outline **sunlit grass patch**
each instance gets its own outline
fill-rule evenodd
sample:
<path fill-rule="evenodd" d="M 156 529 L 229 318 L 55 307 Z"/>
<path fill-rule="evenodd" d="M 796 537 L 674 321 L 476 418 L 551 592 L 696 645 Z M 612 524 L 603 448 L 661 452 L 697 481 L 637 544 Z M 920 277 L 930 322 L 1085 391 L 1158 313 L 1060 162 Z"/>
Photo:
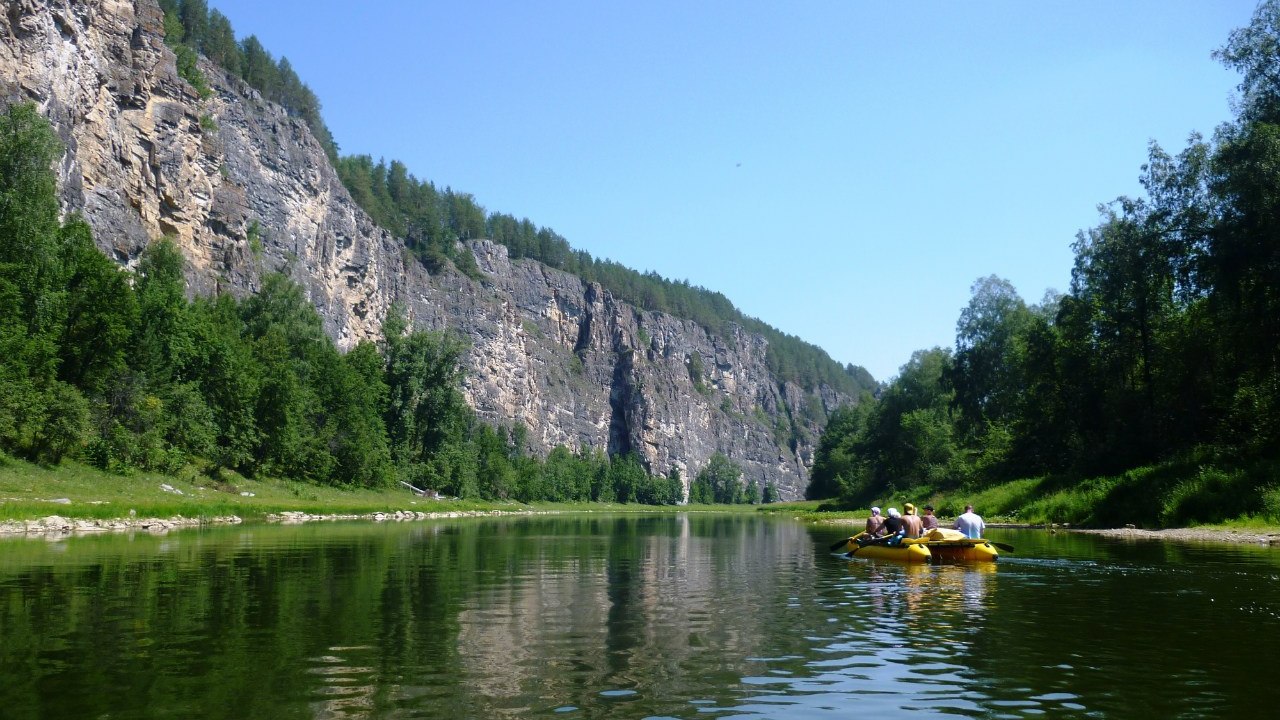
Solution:
<path fill-rule="evenodd" d="M 296 511 L 317 514 L 361 514 L 407 510 L 427 512 L 486 510 L 511 506 L 503 503 L 435 500 L 416 496 L 401 488 L 368 489 L 321 486 L 286 480 L 246 478 L 224 470 L 216 479 L 190 470 L 173 477 L 150 473 L 115 475 L 70 460 L 53 469 L 11 459 L 0 462 L 0 519 L 31 519 L 53 515 L 90 519 L 124 518 L 129 516 L 198 518 L 234 515 L 249 519 L 286 511 Z"/>

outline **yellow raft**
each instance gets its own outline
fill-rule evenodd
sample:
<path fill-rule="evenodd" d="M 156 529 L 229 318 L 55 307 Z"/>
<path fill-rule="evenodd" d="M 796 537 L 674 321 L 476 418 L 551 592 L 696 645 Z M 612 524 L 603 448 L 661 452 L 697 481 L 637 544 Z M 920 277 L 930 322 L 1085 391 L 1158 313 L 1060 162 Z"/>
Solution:
<path fill-rule="evenodd" d="M 860 546 L 857 541 L 865 536 L 865 532 L 850 538 L 845 543 L 844 552 L 852 557 L 881 559 L 912 563 L 982 562 L 998 560 L 998 551 L 987 539 L 969 539 L 958 531 L 947 529 L 935 529 L 920 538 L 906 539 L 895 545 L 872 544 Z"/>
<path fill-rule="evenodd" d="M 987 539 L 970 539 L 957 530 L 947 529 L 934 529 L 922 538 L 930 549 L 934 562 L 944 563 L 949 562 L 985 562 L 998 560 L 997 548 Z"/>
<path fill-rule="evenodd" d="M 881 559 L 912 563 L 929 563 L 932 556 L 928 546 L 918 540 L 906 539 L 895 545 L 876 544 L 862 545 L 857 544 L 856 538 L 850 538 L 846 545 L 846 553 L 851 557 Z"/>

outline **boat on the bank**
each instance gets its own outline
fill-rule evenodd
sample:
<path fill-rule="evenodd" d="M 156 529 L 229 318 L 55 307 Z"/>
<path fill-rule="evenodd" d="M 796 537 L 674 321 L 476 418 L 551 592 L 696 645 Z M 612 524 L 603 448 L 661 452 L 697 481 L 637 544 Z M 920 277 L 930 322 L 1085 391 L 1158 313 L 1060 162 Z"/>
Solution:
<path fill-rule="evenodd" d="M 844 543 L 843 552 L 850 557 L 881 559 L 912 563 L 988 562 L 998 560 L 998 547 L 987 539 L 971 539 L 958 531 L 949 529 L 934 529 L 919 538 L 905 539 L 894 545 L 871 542 L 864 532 L 849 538 Z M 832 549 L 839 550 L 841 546 L 838 542 Z"/>

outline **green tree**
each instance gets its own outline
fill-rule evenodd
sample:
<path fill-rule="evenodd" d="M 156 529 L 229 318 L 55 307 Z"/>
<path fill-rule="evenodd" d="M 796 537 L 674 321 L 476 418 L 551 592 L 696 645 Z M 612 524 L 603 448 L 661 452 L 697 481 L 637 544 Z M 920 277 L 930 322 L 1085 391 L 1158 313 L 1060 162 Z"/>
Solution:
<path fill-rule="evenodd" d="M 63 269 L 60 261 L 59 212 L 53 163 L 62 154 L 61 146 L 49 125 L 31 104 L 15 104 L 8 107 L 0 117 L 0 275 L 8 286 L 11 305 L 7 317 L 23 323 L 32 349 L 50 341 L 63 321 L 64 306 Z M 42 365 L 51 362 L 49 348 L 42 348 L 43 358 L 31 358 Z"/>
<path fill-rule="evenodd" d="M 240 308 L 244 336 L 251 343 L 253 358 L 259 369 L 255 421 L 260 433 L 256 457 L 268 471 L 292 477 L 318 481 L 332 481 L 338 463 L 332 452 L 335 425 L 327 418 L 325 395 L 334 393 L 332 377 L 339 359 L 329 339 L 324 335 L 319 315 L 306 300 L 301 287 L 280 273 L 267 275 L 259 292 L 245 301 Z M 330 388 L 324 388 L 326 378 L 330 380 Z"/>
<path fill-rule="evenodd" d="M 741 469 L 726 456 L 722 453 L 716 451 L 698 474 L 698 483 L 710 489 L 711 499 L 714 503 L 723 504 L 735 504 L 741 501 L 744 489 L 740 481 L 742 474 Z"/>
<path fill-rule="evenodd" d="M 955 390 L 955 404 L 966 421 L 980 432 L 988 422 L 999 422 L 1008 419 L 1021 382 L 1018 372 L 1019 334 L 1031 318 L 1027 307 L 1009 282 L 995 276 L 979 279 L 972 288 L 972 297 L 957 322 L 956 351 L 949 377 Z"/>
<path fill-rule="evenodd" d="M 251 35 L 242 40 L 240 46 L 241 74 L 243 79 L 260 92 L 268 99 L 272 99 L 275 95 L 279 80 L 276 63 L 270 54 L 255 35 Z"/>
<path fill-rule="evenodd" d="M 214 8 L 209 14 L 208 27 L 208 35 L 203 44 L 202 51 L 210 60 L 226 70 L 233 75 L 237 76 L 241 75 L 241 52 L 231 24 L 227 17 Z"/>
<path fill-rule="evenodd" d="M 813 469 L 805 494 L 806 499 L 815 500 L 834 498 L 844 493 L 843 483 L 854 477 L 864 477 L 866 472 L 859 444 L 866 430 L 869 415 L 874 405 L 874 399 L 868 395 L 855 405 L 837 408 L 830 416 L 816 448 Z"/>
<path fill-rule="evenodd" d="M 466 345 L 442 333 L 420 332 L 407 333 L 407 322 L 401 308 L 392 308 L 383 326 L 387 371 L 388 400 L 386 422 L 393 460 L 403 475 L 433 487 L 438 487 L 447 479 L 440 476 L 440 466 L 436 456 L 464 442 L 471 414 L 458 389 L 461 378 L 461 359 Z"/>
<path fill-rule="evenodd" d="M 209 13 L 206 0 L 182 0 L 177 11 L 183 30 L 182 42 L 199 51 L 204 51 L 209 34 Z"/>
<path fill-rule="evenodd" d="M 369 487 L 387 485 L 393 477 L 393 468 L 383 415 L 387 402 L 388 389 L 384 380 L 383 361 L 376 347 L 370 342 L 362 342 L 335 362 L 333 353 L 325 353 L 327 370 L 321 378 L 325 428 L 321 435 L 327 439 L 335 461 L 335 473 L 338 481 Z"/>
<path fill-rule="evenodd" d="M 650 478 L 637 456 L 631 453 L 616 455 L 610 458 L 609 471 L 610 484 L 614 490 L 615 501 L 623 503 L 642 503 L 651 500 Z"/>
<path fill-rule="evenodd" d="M 192 306 L 190 315 L 195 350 L 187 374 L 199 387 L 201 396 L 212 415 L 215 428 L 215 437 L 206 457 L 214 463 L 215 470 L 224 467 L 250 473 L 256 469 L 255 452 L 259 444 L 260 434 L 255 415 L 261 381 L 262 369 L 254 357 L 252 340 L 242 335 L 243 323 L 238 302 L 226 295 L 213 300 L 201 299 Z M 183 445 L 192 453 L 200 453 L 200 447 Z"/>
<path fill-rule="evenodd" d="M 188 330 L 183 268 L 185 260 L 181 251 L 169 238 L 154 242 L 145 250 L 139 263 L 135 286 L 138 301 L 139 319 L 133 344 L 132 366 L 143 376 L 145 382 L 160 386 L 176 378 L 180 379 L 184 361 L 193 354 L 194 346 Z"/>
<path fill-rule="evenodd" d="M 776 485 L 770 480 L 765 486 L 763 492 L 763 503 L 768 504 L 778 502 L 780 498 Z"/>
<path fill-rule="evenodd" d="M 60 358 L 59 347 L 67 317 L 66 269 L 64 265 L 53 162 L 62 151 L 50 127 L 31 104 L 9 105 L 0 116 L 0 449 L 48 462 L 57 462 L 64 453 L 80 445 L 87 427 L 87 405 L 77 389 L 57 379 Z"/>
<path fill-rule="evenodd" d="M 126 357 L 139 322 L 138 306 L 127 274 L 95 247 L 88 225 L 78 218 L 72 218 L 62 229 L 62 263 L 65 269 L 67 296 L 66 317 L 59 342 L 59 379 L 94 396 L 104 396 L 113 382 L 127 371 Z"/>

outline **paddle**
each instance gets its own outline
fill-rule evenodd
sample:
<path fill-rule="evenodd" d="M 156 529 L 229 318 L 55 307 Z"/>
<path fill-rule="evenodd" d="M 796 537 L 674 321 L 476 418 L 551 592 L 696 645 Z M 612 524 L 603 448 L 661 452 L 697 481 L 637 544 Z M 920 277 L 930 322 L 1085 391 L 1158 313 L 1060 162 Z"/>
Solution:
<path fill-rule="evenodd" d="M 995 547 L 1006 552 L 1013 553 L 1015 548 L 1009 544 L 991 541 L 986 541 Z"/>
<path fill-rule="evenodd" d="M 830 552 L 835 552 L 837 551 L 851 541 L 857 542 L 859 538 L 866 536 L 866 531 L 857 534 L 857 535 L 841 540 L 829 547 Z"/>
<path fill-rule="evenodd" d="M 865 547 L 875 545 L 887 545 L 897 536 L 893 535 L 885 535 L 876 537 L 862 543 L 859 543 L 861 547 Z"/>

